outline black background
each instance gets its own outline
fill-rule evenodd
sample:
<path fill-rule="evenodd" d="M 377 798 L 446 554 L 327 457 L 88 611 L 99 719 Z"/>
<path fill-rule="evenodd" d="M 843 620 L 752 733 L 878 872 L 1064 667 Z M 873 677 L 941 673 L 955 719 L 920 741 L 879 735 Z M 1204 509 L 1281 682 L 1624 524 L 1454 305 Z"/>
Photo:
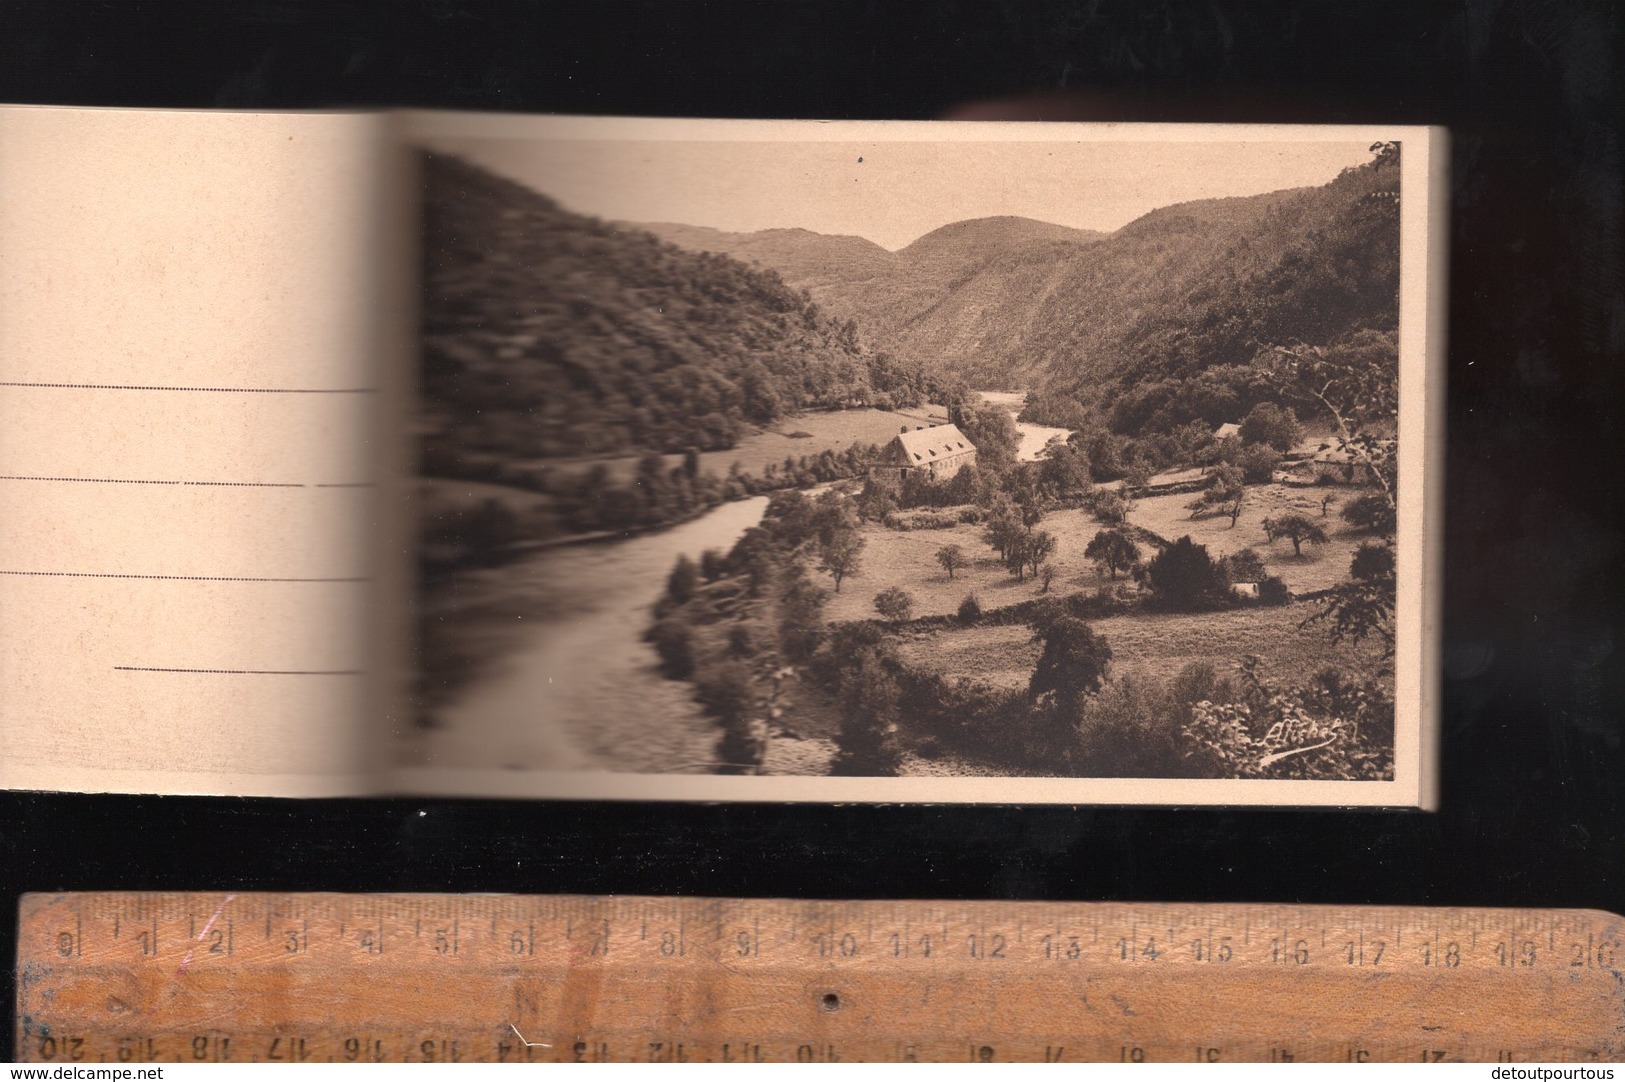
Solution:
<path fill-rule="evenodd" d="M 1397 2 L 749 3 L 75 3 L 54 0 L 0 7 L 0 101 L 68 104 L 264 108 L 391 106 L 609 114 L 927 119 L 993 99 L 1000 115 L 1126 120 L 1255 120 L 1442 123 L 1454 130 L 1441 812 L 1183 810 L 1179 809 L 728 806 L 417 800 L 299 801 L 0 793 L 0 1059 L 10 1053 L 16 894 L 55 889 L 279 889 L 632 892 L 763 896 L 1194 900 L 1625 907 L 1620 628 L 1620 367 L 1625 340 L 1620 127 L 1625 114 L 1621 17 L 1609 2 Z"/>

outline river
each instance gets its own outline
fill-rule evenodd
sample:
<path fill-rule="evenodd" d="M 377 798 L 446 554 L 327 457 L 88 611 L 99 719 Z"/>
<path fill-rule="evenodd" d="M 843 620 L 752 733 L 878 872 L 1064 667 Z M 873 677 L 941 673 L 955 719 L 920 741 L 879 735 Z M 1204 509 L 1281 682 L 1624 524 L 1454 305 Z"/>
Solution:
<path fill-rule="evenodd" d="M 508 642 L 507 659 L 437 715 L 438 726 L 415 737 L 406 757 L 410 766 L 527 770 L 611 770 L 631 772 L 704 773 L 712 762 L 717 728 L 699 712 L 686 683 L 662 678 L 653 649 L 642 638 L 672 567 L 681 553 L 696 559 L 709 547 L 727 551 L 765 512 L 767 496 L 723 504 L 695 521 L 627 541 L 557 547 L 513 566 L 472 575 L 467 588 L 474 598 L 494 591 L 523 593 L 538 602 L 530 608 L 536 629 Z M 1068 430 L 1018 422 L 1021 460 L 1036 459 L 1050 439 Z M 983 392 L 983 398 L 1018 413 L 1025 399 L 1021 393 Z"/>
<path fill-rule="evenodd" d="M 501 570 L 502 589 L 532 591 L 556 604 L 554 619 L 542 619 L 497 670 L 439 713 L 438 727 L 418 737 L 412 766 L 532 770 L 608 769 L 670 773 L 706 772 L 718 732 L 693 701 L 686 683 L 664 679 L 657 671 L 655 652 L 641 637 L 679 553 L 697 559 L 708 547 L 727 551 L 744 531 L 759 522 L 768 502 L 765 496 L 724 504 L 698 519 L 672 529 L 619 542 L 561 547 Z"/>

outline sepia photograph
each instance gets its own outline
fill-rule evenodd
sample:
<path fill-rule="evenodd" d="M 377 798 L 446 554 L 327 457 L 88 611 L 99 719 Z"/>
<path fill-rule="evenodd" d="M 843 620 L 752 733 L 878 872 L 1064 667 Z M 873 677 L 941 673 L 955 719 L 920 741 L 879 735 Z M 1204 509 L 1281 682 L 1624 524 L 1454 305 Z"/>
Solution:
<path fill-rule="evenodd" d="M 412 777 L 490 777 L 483 791 L 624 797 L 1421 804 L 1427 721 L 1422 624 L 1427 370 L 1427 129 L 688 122 L 440 117 L 417 125 L 422 284 L 412 499 L 417 542 L 413 720 L 397 756 Z"/>

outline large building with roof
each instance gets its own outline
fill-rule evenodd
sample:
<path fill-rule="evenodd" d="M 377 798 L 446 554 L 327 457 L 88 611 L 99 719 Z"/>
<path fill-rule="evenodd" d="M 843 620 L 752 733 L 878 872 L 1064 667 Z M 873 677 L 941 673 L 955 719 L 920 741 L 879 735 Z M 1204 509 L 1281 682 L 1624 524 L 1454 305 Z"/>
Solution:
<path fill-rule="evenodd" d="M 869 467 L 869 475 L 872 479 L 897 483 L 914 474 L 923 474 L 934 480 L 944 480 L 955 475 L 965 466 L 976 461 L 975 445 L 953 423 L 927 427 L 906 428 L 886 445 Z"/>

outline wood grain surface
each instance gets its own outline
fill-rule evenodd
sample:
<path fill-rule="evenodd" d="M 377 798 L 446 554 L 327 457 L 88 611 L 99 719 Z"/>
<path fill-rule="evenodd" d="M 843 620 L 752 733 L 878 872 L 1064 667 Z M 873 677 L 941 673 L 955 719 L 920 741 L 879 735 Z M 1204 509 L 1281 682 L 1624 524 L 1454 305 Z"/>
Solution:
<path fill-rule="evenodd" d="M 816 901 L 574 896 L 89 893 L 25 895 L 19 922 L 17 1057 L 37 1062 L 284 1061 L 1168 1060 L 1499 1061 L 1611 1060 L 1625 1055 L 1625 987 L 1619 968 L 1625 921 L 1597 911 L 1089 903 Z"/>

